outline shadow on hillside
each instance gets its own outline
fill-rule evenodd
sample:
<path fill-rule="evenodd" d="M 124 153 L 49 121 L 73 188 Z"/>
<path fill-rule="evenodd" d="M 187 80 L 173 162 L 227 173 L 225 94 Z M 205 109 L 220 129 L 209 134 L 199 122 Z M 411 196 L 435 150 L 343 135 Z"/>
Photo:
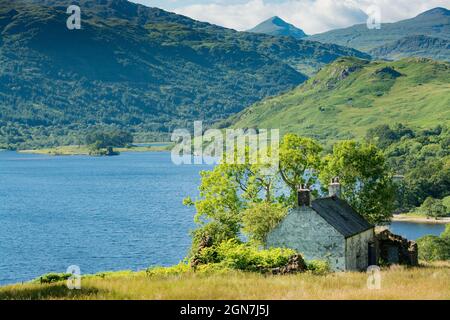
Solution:
<path fill-rule="evenodd" d="M 60 299 L 79 299 L 86 298 L 89 296 L 94 296 L 98 294 L 101 290 L 94 288 L 83 288 L 79 290 L 69 290 L 63 283 L 58 285 L 44 286 L 40 287 L 38 286 L 31 288 L 17 288 L 5 289 L 4 291 L 0 291 L 0 300 L 37 300 Z"/>

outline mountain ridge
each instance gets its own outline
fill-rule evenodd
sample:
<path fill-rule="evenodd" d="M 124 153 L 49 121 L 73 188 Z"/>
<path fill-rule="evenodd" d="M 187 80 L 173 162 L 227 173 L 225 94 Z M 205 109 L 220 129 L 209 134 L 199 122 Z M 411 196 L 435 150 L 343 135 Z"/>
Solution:
<path fill-rule="evenodd" d="M 240 128 L 280 129 L 282 134 L 290 132 L 312 137 L 330 143 L 336 140 L 363 138 L 368 129 L 383 124 L 403 123 L 416 128 L 425 128 L 441 125 L 450 125 L 450 95 L 450 81 L 448 77 L 450 70 L 450 64 L 423 58 L 410 58 L 392 62 L 370 61 L 353 58 L 339 58 L 333 63 L 325 67 L 315 76 L 291 91 L 276 97 L 264 99 L 219 125 Z"/>
<path fill-rule="evenodd" d="M 82 30 L 70 30 L 66 29 L 67 7 L 73 2 L 64 0 L 24 1 L 16 0 L 12 1 L 0 0 L 0 147 L 13 148 L 24 148 L 78 143 L 81 134 L 94 125 L 128 127 L 140 140 L 167 139 L 175 127 L 189 128 L 193 120 L 202 120 L 208 125 L 224 118 L 267 96 L 272 96 L 293 88 L 307 79 L 306 73 L 314 74 L 320 67 L 341 56 L 369 56 L 356 50 L 334 45 L 326 45 L 315 42 L 240 32 L 201 22 L 156 8 L 150 8 L 123 0 L 81 0 L 77 2 L 82 12 Z"/>
<path fill-rule="evenodd" d="M 426 11 L 412 18 L 392 23 L 381 23 L 381 29 L 368 29 L 365 24 L 360 24 L 345 28 L 333 30 L 323 33 L 307 37 L 307 39 L 324 43 L 333 43 L 350 47 L 369 53 L 376 48 L 388 45 L 400 40 L 402 38 L 421 35 L 434 38 L 439 38 L 445 40 L 450 40 L 450 12 L 447 8 L 438 7 L 433 9 Z"/>
<path fill-rule="evenodd" d="M 248 32 L 255 33 L 259 33 L 271 35 L 276 36 L 290 36 L 296 39 L 302 39 L 308 37 L 303 30 L 293 25 L 288 23 L 279 17 L 278 16 L 274 16 L 262 22 L 253 28 L 246 31 Z"/>

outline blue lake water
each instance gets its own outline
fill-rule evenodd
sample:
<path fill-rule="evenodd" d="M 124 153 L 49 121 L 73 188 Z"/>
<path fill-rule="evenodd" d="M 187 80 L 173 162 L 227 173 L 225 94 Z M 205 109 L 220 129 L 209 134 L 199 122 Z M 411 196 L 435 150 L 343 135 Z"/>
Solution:
<path fill-rule="evenodd" d="M 46 272 L 65 272 L 69 265 L 79 265 L 82 273 L 93 273 L 105 270 L 141 270 L 153 265 L 174 265 L 184 258 L 190 245 L 189 231 L 194 227 L 193 221 L 194 209 L 182 206 L 182 199 L 187 196 L 195 197 L 198 193 L 197 188 L 200 180 L 199 171 L 210 168 L 206 166 L 176 166 L 172 164 L 169 153 L 124 153 L 117 157 L 56 157 L 20 154 L 13 152 L 0 152 L 0 284 L 12 283 L 29 280 Z"/>
<path fill-rule="evenodd" d="M 415 240 L 426 235 L 435 235 L 439 236 L 445 229 L 446 225 L 444 224 L 430 224 L 424 223 L 422 224 L 406 222 L 392 222 L 390 229 L 393 233 L 403 236 L 410 240 Z"/>
<path fill-rule="evenodd" d="M 170 153 L 124 153 L 117 157 L 56 157 L 20 154 L 13 152 L 0 152 L 0 284 L 14 283 L 29 280 L 47 272 L 65 272 L 69 265 L 79 265 L 83 274 L 111 270 L 140 270 L 151 266 L 176 264 L 185 257 L 190 245 L 189 231 L 194 227 L 193 221 L 194 209 L 182 206 L 182 199 L 187 196 L 195 197 L 198 193 L 199 171 L 212 168 L 207 166 L 177 166 L 171 163 Z M 428 225 L 401 223 L 395 222 L 392 227 L 393 231 L 412 239 L 428 234 L 439 234 L 444 230 L 444 225 Z"/>

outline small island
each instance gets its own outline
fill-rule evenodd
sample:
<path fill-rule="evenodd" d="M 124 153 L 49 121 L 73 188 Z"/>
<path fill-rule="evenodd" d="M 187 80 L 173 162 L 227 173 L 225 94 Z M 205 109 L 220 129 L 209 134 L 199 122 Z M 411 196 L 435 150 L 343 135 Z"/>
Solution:
<path fill-rule="evenodd" d="M 129 132 L 121 130 L 112 130 L 114 129 L 104 130 L 99 129 L 89 132 L 86 136 L 83 142 L 77 145 L 69 145 L 38 149 L 24 150 L 19 150 L 18 153 L 37 154 L 59 156 L 73 156 L 78 155 L 101 156 L 115 156 L 120 155 L 121 152 L 154 152 L 167 151 L 171 149 L 172 144 L 168 142 L 167 143 L 157 142 L 141 144 L 133 144 L 133 137 Z"/>

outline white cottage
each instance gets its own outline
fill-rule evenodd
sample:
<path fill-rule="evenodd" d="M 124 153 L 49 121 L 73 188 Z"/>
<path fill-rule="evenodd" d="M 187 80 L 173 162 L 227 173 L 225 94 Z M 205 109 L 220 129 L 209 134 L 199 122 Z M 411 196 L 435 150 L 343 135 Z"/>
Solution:
<path fill-rule="evenodd" d="M 291 210 L 283 221 L 267 236 L 267 247 L 281 247 L 294 249 L 303 255 L 306 260 L 327 260 L 332 270 L 341 271 L 365 270 L 368 266 L 376 263 L 375 242 L 375 227 L 370 224 L 345 201 L 339 198 L 340 192 L 340 183 L 336 179 L 330 186 L 330 197 L 318 199 L 311 202 L 310 190 L 306 189 L 300 190 L 298 196 L 298 206 Z"/>

